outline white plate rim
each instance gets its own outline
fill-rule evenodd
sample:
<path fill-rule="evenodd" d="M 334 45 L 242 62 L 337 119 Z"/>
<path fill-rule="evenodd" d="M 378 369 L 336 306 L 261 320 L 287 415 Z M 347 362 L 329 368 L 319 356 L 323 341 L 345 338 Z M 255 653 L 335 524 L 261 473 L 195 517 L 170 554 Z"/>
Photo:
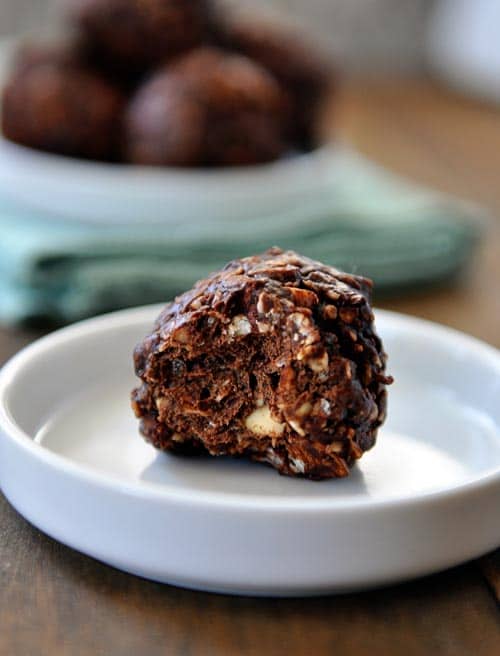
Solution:
<path fill-rule="evenodd" d="M 243 177 L 252 176 L 256 179 L 274 173 L 285 173 L 331 156 L 337 148 L 330 143 L 324 143 L 308 151 L 299 152 L 264 163 L 248 165 L 210 167 L 184 167 L 172 165 L 159 166 L 151 165 L 141 165 L 124 162 L 111 162 L 74 157 L 42 150 L 12 141 L 0 131 L 0 148 L 10 150 L 18 157 L 24 158 L 31 166 L 39 164 L 43 166 L 57 167 L 58 172 L 70 175 L 81 172 L 95 174 L 125 183 L 143 176 L 156 183 L 167 180 L 189 184 L 200 182 L 207 183 L 232 182 Z M 342 143 L 342 149 L 347 147 Z"/>
<path fill-rule="evenodd" d="M 205 506 L 225 510 L 244 510 L 271 514 L 275 512 L 286 513 L 300 512 L 349 513 L 353 510 L 404 508 L 412 508 L 460 497 L 500 487 L 500 464 L 485 473 L 443 489 L 426 491 L 384 499 L 315 499 L 296 497 L 292 499 L 268 497 L 262 495 L 229 493 L 214 491 L 205 491 L 202 495 L 188 489 L 180 491 L 173 485 L 159 485 L 147 482 L 136 483 L 126 482 L 113 475 L 102 473 L 89 466 L 78 463 L 39 444 L 18 426 L 7 410 L 4 400 L 17 373 L 34 358 L 63 341 L 69 341 L 82 336 L 90 329 L 96 332 L 103 331 L 123 325 L 123 320 L 140 324 L 147 320 L 152 322 L 163 306 L 153 305 L 114 312 L 88 319 L 55 331 L 27 346 L 9 360 L 0 371 L 0 438 L 11 439 L 26 452 L 49 467 L 77 478 L 87 484 L 143 499 L 152 499 L 195 507 Z M 415 330 L 425 331 L 435 337 L 473 350 L 478 358 L 485 358 L 497 369 L 500 377 L 500 352 L 494 347 L 457 330 L 423 319 L 390 311 L 377 309 L 374 315 L 399 323 L 405 323 Z"/>

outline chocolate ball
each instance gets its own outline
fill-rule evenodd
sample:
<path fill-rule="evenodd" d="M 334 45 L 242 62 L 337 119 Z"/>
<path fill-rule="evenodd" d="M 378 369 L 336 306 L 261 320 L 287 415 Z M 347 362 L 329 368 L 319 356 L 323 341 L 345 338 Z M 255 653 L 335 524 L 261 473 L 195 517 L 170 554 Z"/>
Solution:
<path fill-rule="evenodd" d="M 208 129 L 207 114 L 203 105 L 194 98 L 186 84 L 167 70 L 162 70 L 140 88 L 131 102 L 125 114 L 124 153 L 127 160 L 135 164 L 148 165 L 197 166 L 203 164 L 204 146 L 205 135 Z"/>
<path fill-rule="evenodd" d="M 283 153 L 286 147 L 286 143 L 274 118 L 267 115 L 249 112 L 232 117 L 228 117 L 213 122 L 206 135 L 205 147 L 206 151 L 206 162 L 210 165 L 225 166 L 250 165 L 269 162 L 278 159 Z"/>
<path fill-rule="evenodd" d="M 142 71 L 199 44 L 203 38 L 207 17 L 207 4 L 205 0 L 70 0 L 70 16 L 94 50 L 98 52 L 103 60 L 111 61 L 130 70 Z"/>
<path fill-rule="evenodd" d="M 136 86 L 141 76 L 132 68 L 121 67 L 104 56 L 79 34 L 68 34 L 65 39 L 57 41 L 32 41 L 21 44 L 14 56 L 12 63 L 12 71 L 20 73 L 34 66 L 45 64 L 53 64 L 83 68 L 98 74 L 109 82 L 123 91 L 128 92 Z"/>
<path fill-rule="evenodd" d="M 261 67 L 245 57 L 228 54 L 213 48 L 203 48 L 194 51 L 159 71 L 138 90 L 127 111 L 125 125 L 125 151 L 129 160 L 138 164 L 167 165 L 226 165 L 251 164 L 273 160 L 280 156 L 286 147 L 282 132 L 288 108 L 286 95 L 271 75 Z"/>
<path fill-rule="evenodd" d="M 272 73 L 287 90 L 293 100 L 292 134 L 297 141 L 305 147 L 312 146 L 316 140 L 316 127 L 318 111 L 325 96 L 332 90 L 335 77 L 332 66 L 325 56 L 298 31 L 256 16 L 230 13 L 226 15 L 219 15 L 213 27 L 214 37 L 216 41 L 228 48 L 245 55 L 259 63 Z"/>
<path fill-rule="evenodd" d="M 294 253 L 273 248 L 264 254 L 235 260 L 168 304 L 159 316 L 152 331 L 135 349 L 134 364 L 141 385 L 132 392 L 132 405 L 144 437 L 158 449 L 186 455 L 199 452 L 217 456 L 238 456 L 269 464 L 285 475 L 321 479 L 348 476 L 351 465 L 375 444 L 377 432 L 386 417 L 386 386 L 393 381 L 385 372 L 386 356 L 375 329 L 371 301 L 371 281 L 346 273 Z"/>
<path fill-rule="evenodd" d="M 34 57 L 22 63 L 15 69 L 3 92 L 2 101 L 2 127 L 4 135 L 10 140 L 29 147 L 70 156 L 106 160 L 115 158 L 120 132 L 123 98 L 119 91 L 99 76 L 73 64 L 52 62 L 49 57 L 43 56 L 36 61 Z"/>

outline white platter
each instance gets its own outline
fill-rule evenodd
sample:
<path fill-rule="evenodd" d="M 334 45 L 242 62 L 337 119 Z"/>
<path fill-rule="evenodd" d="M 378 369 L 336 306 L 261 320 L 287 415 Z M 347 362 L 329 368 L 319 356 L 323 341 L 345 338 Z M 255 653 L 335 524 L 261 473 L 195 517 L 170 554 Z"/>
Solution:
<path fill-rule="evenodd" d="M 192 169 L 151 167 L 93 162 L 55 155 L 20 146 L 9 141 L 0 135 L 0 192 L 5 198 L 53 218 L 104 225 L 148 223 L 175 224 L 187 222 L 201 222 L 229 218 L 235 221 L 289 212 L 306 199 L 313 199 L 328 190 L 336 167 L 336 150 L 326 146 L 310 153 L 297 155 L 268 164 L 243 167 L 212 169 Z"/>
<path fill-rule="evenodd" d="M 53 218 L 104 225 L 148 223 L 174 224 L 188 222 L 196 223 L 227 218 L 235 221 L 293 211 L 297 205 L 328 191 L 337 171 L 337 148 L 325 146 L 309 153 L 292 155 L 272 163 L 254 166 L 212 169 L 197 169 L 138 166 L 87 161 L 46 153 L 18 145 L 4 138 L 0 131 L 0 194 L 5 198 Z M 0 90 L 8 74 L 10 58 L 17 41 L 4 39 L 0 43 Z"/>
<path fill-rule="evenodd" d="M 15 356 L 0 372 L 0 484 L 5 495 L 23 516 L 52 537 L 108 564 L 143 577 L 192 588 L 237 594 L 282 595 L 324 594 L 388 584 L 450 567 L 493 549 L 500 544 L 500 355 L 496 350 L 462 334 L 420 320 L 381 311 L 376 316 L 390 359 L 389 370 L 397 379 L 390 392 L 389 417 L 373 450 L 366 454 L 347 479 L 319 483 L 282 477 L 269 467 L 239 461 L 179 458 L 157 453 L 138 436 L 137 423 L 130 410 L 128 396 L 134 384 L 130 355 L 134 344 L 148 332 L 159 307 L 149 307 L 112 314 L 75 325 L 45 337 Z"/>

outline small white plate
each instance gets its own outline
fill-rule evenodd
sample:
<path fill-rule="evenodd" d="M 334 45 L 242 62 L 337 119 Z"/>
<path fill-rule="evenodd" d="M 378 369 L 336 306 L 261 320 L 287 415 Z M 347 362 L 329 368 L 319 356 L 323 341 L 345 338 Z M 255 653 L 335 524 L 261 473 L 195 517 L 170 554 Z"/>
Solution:
<path fill-rule="evenodd" d="M 203 222 L 229 218 L 235 221 L 249 220 L 256 216 L 270 216 L 291 211 L 306 199 L 314 199 L 330 188 L 337 166 L 336 149 L 325 146 L 309 153 L 295 155 L 269 164 L 230 168 L 198 169 L 138 166 L 87 161 L 46 153 L 12 143 L 0 135 L 0 193 L 6 198 L 52 218 L 103 225 L 157 223 L 174 225 L 186 222 Z"/>
<path fill-rule="evenodd" d="M 389 355 L 389 371 L 397 379 L 389 394 L 389 417 L 373 450 L 365 454 L 348 479 L 318 482 L 281 477 L 271 468 L 241 461 L 181 458 L 158 453 L 141 439 L 129 406 L 129 391 L 135 384 L 130 357 L 134 344 L 150 330 L 158 306 L 120 312 L 78 324 L 45 337 L 15 356 L 0 373 L 0 482 L 7 499 L 31 522 L 56 539 L 113 566 L 147 578 L 193 588 L 239 594 L 296 595 L 344 591 L 390 583 L 434 572 L 487 552 L 500 544 L 500 355 L 495 349 L 457 332 L 416 319 L 380 311 L 376 320 Z"/>

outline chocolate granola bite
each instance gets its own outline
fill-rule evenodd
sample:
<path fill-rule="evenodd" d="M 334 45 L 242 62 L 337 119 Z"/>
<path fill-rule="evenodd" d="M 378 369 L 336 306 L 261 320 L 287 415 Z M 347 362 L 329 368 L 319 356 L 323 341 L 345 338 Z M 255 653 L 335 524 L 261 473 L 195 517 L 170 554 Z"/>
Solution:
<path fill-rule="evenodd" d="M 91 44 L 78 33 L 71 33 L 54 40 L 41 39 L 24 41 L 17 49 L 12 60 L 11 71 L 17 75 L 31 68 L 45 64 L 75 67 L 97 74 L 125 94 L 129 94 L 141 80 L 141 76 L 130 67 L 120 67 L 97 51 Z"/>
<path fill-rule="evenodd" d="M 374 445 L 378 427 L 384 422 L 386 410 L 386 386 L 392 379 L 385 375 L 386 356 L 375 330 L 370 302 L 371 282 L 361 277 L 347 274 L 296 254 L 273 248 L 264 254 L 233 261 L 167 306 L 157 319 L 153 332 L 135 348 L 135 370 L 143 384 L 132 392 L 132 405 L 144 437 L 158 449 L 183 454 L 208 452 L 212 456 L 241 456 L 271 465 L 283 474 L 318 479 L 347 476 L 351 465 Z"/>
<path fill-rule="evenodd" d="M 215 40 L 234 51 L 239 52 L 258 62 L 273 74 L 288 92 L 293 100 L 292 135 L 304 148 L 313 147 L 317 139 L 316 130 L 319 110 L 326 95 L 332 91 L 336 77 L 332 66 L 315 45 L 307 40 L 301 32 L 254 14 L 248 15 L 244 12 L 229 12 L 219 15 L 214 23 Z"/>
<path fill-rule="evenodd" d="M 10 140 L 29 147 L 70 156 L 107 160 L 115 158 L 123 103 L 122 94 L 100 76 L 65 60 L 56 60 L 49 52 L 36 54 L 33 50 L 29 57 L 20 60 L 3 91 L 2 104 L 2 128 L 5 136 Z"/>
<path fill-rule="evenodd" d="M 208 12 L 206 0 L 67 0 L 70 16 L 93 49 L 100 53 L 102 59 L 111 61 L 126 68 L 143 71 L 195 46 L 201 42 L 204 34 Z"/>
<path fill-rule="evenodd" d="M 275 160 L 286 148 L 283 124 L 288 109 L 287 96 L 269 73 L 245 57 L 229 54 L 214 48 L 207 47 L 194 50 L 158 72 L 138 89 L 127 110 L 125 125 L 125 148 L 127 160 L 139 164 L 157 165 L 210 166 L 251 164 Z"/>

